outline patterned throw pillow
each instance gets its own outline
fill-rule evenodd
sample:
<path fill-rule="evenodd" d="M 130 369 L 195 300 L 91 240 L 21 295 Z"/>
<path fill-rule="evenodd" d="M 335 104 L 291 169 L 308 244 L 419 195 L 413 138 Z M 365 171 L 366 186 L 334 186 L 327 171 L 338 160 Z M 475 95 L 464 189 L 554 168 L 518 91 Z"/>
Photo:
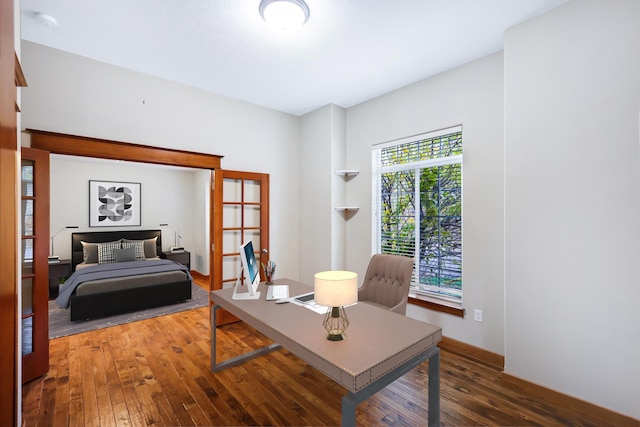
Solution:
<path fill-rule="evenodd" d="M 99 262 L 98 257 L 98 243 L 92 243 L 81 241 L 83 249 L 83 263 L 88 264 L 96 264 Z M 105 243 L 120 243 L 120 240 L 110 242 L 102 242 Z"/>
<path fill-rule="evenodd" d="M 121 244 L 119 240 L 118 242 L 113 242 L 99 243 L 97 248 L 98 250 L 98 263 L 101 264 L 108 263 L 112 263 L 116 262 L 115 255 L 114 251 L 121 248 Z"/>
<path fill-rule="evenodd" d="M 135 251 L 135 260 L 145 260 L 144 243 L 141 239 L 140 241 L 123 241 L 122 246 L 122 247 L 126 249 L 127 248 L 133 247 Z"/>

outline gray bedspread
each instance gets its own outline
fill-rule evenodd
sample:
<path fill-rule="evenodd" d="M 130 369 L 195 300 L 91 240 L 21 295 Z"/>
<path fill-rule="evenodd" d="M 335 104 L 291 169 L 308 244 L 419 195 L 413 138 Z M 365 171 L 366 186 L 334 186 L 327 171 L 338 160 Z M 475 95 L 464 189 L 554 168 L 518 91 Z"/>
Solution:
<path fill-rule="evenodd" d="M 137 275 L 180 270 L 185 272 L 190 281 L 192 278 L 188 269 L 182 264 L 169 260 L 161 259 L 159 260 L 148 260 L 117 263 L 101 264 L 84 268 L 73 273 L 63 284 L 59 295 L 56 299 L 56 303 L 63 308 L 68 308 L 70 303 L 71 296 L 77 287 L 81 284 L 89 281 L 110 278 L 135 276 Z"/>

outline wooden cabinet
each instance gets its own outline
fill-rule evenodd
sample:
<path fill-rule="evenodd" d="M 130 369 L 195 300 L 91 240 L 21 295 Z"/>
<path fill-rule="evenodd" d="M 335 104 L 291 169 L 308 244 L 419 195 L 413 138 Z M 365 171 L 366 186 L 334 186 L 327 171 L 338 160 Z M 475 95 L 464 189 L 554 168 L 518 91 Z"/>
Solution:
<path fill-rule="evenodd" d="M 186 266 L 190 271 L 190 252 L 188 251 L 175 252 L 167 251 L 163 251 L 161 258 L 165 258 L 182 264 Z"/>

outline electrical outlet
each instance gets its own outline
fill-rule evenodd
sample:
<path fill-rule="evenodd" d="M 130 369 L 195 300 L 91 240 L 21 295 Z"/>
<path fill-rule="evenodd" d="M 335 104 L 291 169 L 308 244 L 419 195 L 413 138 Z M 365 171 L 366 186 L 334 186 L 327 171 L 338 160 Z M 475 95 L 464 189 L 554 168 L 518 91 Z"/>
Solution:
<path fill-rule="evenodd" d="M 483 315 L 482 310 L 476 309 L 474 311 L 474 320 L 477 322 L 482 322 L 483 320 Z"/>

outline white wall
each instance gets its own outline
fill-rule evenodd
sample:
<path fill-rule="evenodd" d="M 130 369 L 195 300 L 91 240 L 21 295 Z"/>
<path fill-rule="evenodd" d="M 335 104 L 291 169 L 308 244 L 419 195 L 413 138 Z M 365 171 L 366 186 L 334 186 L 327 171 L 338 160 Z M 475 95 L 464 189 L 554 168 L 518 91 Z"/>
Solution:
<path fill-rule="evenodd" d="M 346 109 L 332 104 L 301 116 L 300 161 L 301 172 L 300 179 L 300 238 L 302 247 L 306 248 L 301 254 L 301 279 L 307 283 L 313 283 L 314 274 L 320 271 L 346 268 L 346 222 L 343 214 L 335 210 L 335 206 L 345 206 L 346 193 L 345 179 L 335 174 L 334 171 L 345 169 L 346 147 Z"/>
<path fill-rule="evenodd" d="M 346 180 L 349 179 L 342 176 L 336 175 L 335 170 L 346 170 L 346 109 L 335 105 L 331 105 L 331 138 L 330 142 L 331 152 L 331 170 L 329 170 L 331 186 L 331 203 L 329 207 L 331 211 L 331 270 L 346 270 L 346 257 L 347 243 L 346 234 L 347 220 L 351 214 L 337 211 L 335 207 L 343 207 L 347 205 L 346 196 Z"/>
<path fill-rule="evenodd" d="M 408 315 L 443 327 L 443 335 L 504 355 L 503 207 L 503 53 L 497 53 L 450 71 L 417 83 L 349 109 L 347 113 L 347 167 L 360 170 L 360 175 L 347 183 L 347 198 L 349 203 L 360 207 L 360 211 L 347 223 L 347 268 L 361 275 L 365 273 L 371 254 L 371 151 L 374 144 L 462 124 L 464 149 L 463 170 L 463 302 L 468 314 L 464 319 L 409 305 Z M 483 310 L 484 323 L 474 322 L 471 314 L 475 308 Z"/>
<path fill-rule="evenodd" d="M 299 214 L 298 167 L 298 147 L 299 121 L 297 117 L 231 99 L 190 87 L 166 81 L 32 43 L 22 41 L 22 64 L 29 86 L 23 90 L 23 127 L 161 147 L 176 148 L 225 156 L 221 162 L 223 169 L 270 173 L 271 205 L 270 249 L 273 259 L 278 260 L 278 276 L 299 277 L 299 240 L 297 231 Z"/>
<path fill-rule="evenodd" d="M 209 220 L 210 216 L 210 188 L 212 180 L 211 171 L 207 170 L 198 170 L 193 175 L 193 187 L 195 190 L 195 198 L 193 208 L 188 210 L 192 210 L 192 216 L 194 223 L 194 237 L 195 253 L 192 253 L 191 258 L 192 269 L 200 272 L 205 275 L 209 275 L 209 264 L 210 224 Z"/>
<path fill-rule="evenodd" d="M 316 272 L 330 269 L 332 252 L 331 245 L 331 206 L 332 202 L 331 181 L 331 106 L 326 106 L 301 117 L 300 172 L 299 182 L 300 194 L 300 223 L 299 234 L 302 252 L 300 256 L 300 279 L 307 283 L 313 283 L 313 276 Z"/>
<path fill-rule="evenodd" d="M 505 37 L 505 130 L 506 342 L 506 372 L 516 376 L 640 419 L 640 322 L 638 316 L 640 264 L 640 152 L 639 148 L 640 74 L 640 2 L 633 0 L 581 0 L 572 2 L 508 31 Z"/>

